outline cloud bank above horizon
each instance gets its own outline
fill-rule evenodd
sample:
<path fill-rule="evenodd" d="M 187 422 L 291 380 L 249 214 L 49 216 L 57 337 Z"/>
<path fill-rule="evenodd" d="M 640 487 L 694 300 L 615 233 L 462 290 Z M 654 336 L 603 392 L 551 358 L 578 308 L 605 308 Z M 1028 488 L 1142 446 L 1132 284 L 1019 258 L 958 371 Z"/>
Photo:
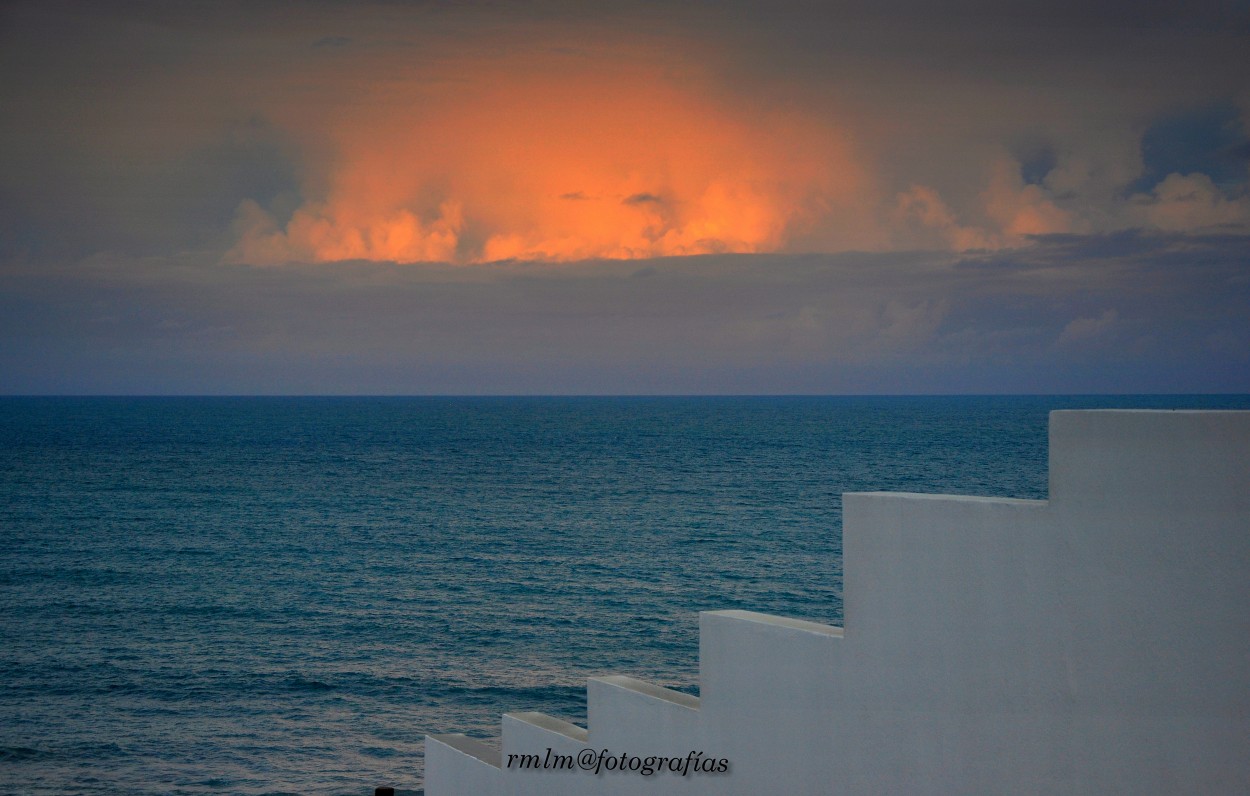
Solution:
<path fill-rule="evenodd" d="M 1047 236 L 1026 249 L 971 253 L 720 254 L 630 261 L 506 262 L 481 264 L 293 263 L 280 269 L 220 264 L 210 254 L 198 259 L 95 257 L 83 266 L 38 263 L 11 277 L 0 301 L 0 392 L 191 394 L 818 394 L 1247 392 L 1250 378 L 1250 274 L 1240 237 L 1124 233 L 1110 236 Z"/>

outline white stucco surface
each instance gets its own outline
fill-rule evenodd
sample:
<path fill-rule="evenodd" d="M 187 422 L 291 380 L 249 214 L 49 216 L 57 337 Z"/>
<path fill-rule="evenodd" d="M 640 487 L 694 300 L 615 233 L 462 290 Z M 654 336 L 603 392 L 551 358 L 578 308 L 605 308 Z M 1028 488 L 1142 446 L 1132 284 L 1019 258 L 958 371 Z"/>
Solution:
<path fill-rule="evenodd" d="M 594 678 L 588 686 L 588 731 L 538 714 L 507 714 L 503 720 L 502 755 L 464 736 L 429 735 L 426 746 L 427 796 L 514 794 L 1142 793 L 1250 793 L 1250 412 L 1064 411 L 1050 415 L 1050 500 L 1032 501 L 889 493 L 844 495 L 844 628 L 736 610 L 700 614 L 700 694 L 696 699 L 625 677 Z M 547 754 L 547 749 L 572 756 L 584 749 L 684 758 L 692 750 L 731 761 L 728 774 L 679 776 L 508 769 L 507 754 Z"/>

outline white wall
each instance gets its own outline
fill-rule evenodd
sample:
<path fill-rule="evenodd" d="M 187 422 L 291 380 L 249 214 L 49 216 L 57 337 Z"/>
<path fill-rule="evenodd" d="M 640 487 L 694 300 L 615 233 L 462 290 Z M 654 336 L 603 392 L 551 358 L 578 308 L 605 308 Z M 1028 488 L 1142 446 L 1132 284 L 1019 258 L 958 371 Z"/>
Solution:
<path fill-rule="evenodd" d="M 680 777 L 506 769 L 497 753 L 465 736 L 427 737 L 427 796 L 513 794 L 1142 793 L 1250 793 L 1250 412 L 1116 411 L 1052 412 L 1050 434 L 1050 500 L 1034 501 L 878 493 L 846 494 L 844 501 L 844 629 L 740 611 L 701 613 L 700 700 L 621 676 L 589 681 L 589 732 L 536 713 L 504 716 L 502 755 L 591 749 L 685 757 L 692 749 L 732 761 L 729 774 Z"/>

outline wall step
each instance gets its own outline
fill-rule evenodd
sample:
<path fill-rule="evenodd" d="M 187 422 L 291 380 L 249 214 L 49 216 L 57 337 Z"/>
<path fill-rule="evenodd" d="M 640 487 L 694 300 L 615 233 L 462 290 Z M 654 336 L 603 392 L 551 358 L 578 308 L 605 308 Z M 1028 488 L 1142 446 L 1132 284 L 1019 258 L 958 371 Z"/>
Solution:
<path fill-rule="evenodd" d="M 425 783 L 425 796 L 459 796 L 470 793 L 480 796 L 496 796 L 502 792 L 502 783 L 501 755 L 499 751 L 476 739 L 460 734 L 427 735 L 425 751 L 426 776 Z"/>
<path fill-rule="evenodd" d="M 642 752 L 650 748 L 657 738 L 671 733 L 690 734 L 697 732 L 700 701 L 699 697 L 659 686 L 636 678 L 618 675 L 588 679 L 589 740 L 597 747 L 620 747 L 621 751 Z"/>

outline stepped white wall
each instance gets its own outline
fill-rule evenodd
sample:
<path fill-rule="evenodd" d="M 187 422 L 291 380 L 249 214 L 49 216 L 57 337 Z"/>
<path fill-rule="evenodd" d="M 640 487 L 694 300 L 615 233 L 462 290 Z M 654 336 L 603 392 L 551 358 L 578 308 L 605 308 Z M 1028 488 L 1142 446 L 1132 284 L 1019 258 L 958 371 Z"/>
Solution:
<path fill-rule="evenodd" d="M 679 776 L 502 769 L 500 754 L 465 736 L 428 736 L 426 747 L 427 796 L 491 796 L 495 794 L 1159 793 L 1250 793 L 1250 412 L 1078 411 L 1050 415 L 1050 500 L 1031 501 L 884 493 L 846 494 L 844 519 L 844 629 L 735 610 L 700 614 L 700 699 L 624 677 L 592 678 L 588 687 L 589 731 L 537 714 L 504 715 L 502 753 L 576 753 L 585 748 L 683 757 L 693 749 L 732 761 L 729 774 Z"/>

